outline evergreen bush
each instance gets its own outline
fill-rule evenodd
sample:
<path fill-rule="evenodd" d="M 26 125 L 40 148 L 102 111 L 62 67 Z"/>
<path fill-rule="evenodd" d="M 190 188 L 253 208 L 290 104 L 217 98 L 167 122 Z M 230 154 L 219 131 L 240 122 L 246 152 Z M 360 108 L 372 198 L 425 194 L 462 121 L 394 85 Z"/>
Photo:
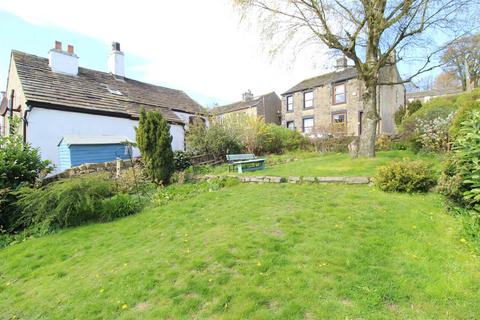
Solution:
<path fill-rule="evenodd" d="M 144 161 L 147 174 L 154 183 L 161 185 L 169 183 L 170 178 L 174 171 L 174 164 L 173 153 L 171 145 L 172 141 L 172 137 L 170 134 L 170 127 L 167 122 L 160 113 L 142 110 L 140 116 L 138 129 L 136 127 L 136 140 Z"/>

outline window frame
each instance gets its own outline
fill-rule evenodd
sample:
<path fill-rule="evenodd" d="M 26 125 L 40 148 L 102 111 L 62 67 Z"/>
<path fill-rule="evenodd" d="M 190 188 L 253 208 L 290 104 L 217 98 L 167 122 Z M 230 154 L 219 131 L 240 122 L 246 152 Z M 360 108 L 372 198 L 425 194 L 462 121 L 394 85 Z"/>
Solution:
<path fill-rule="evenodd" d="M 346 82 L 340 82 L 338 83 L 334 83 L 332 89 L 332 104 L 335 105 L 343 104 L 347 103 L 347 93 Z M 343 86 L 344 90 L 343 91 L 344 100 L 339 102 L 336 99 L 338 95 L 336 92 L 337 87 L 340 87 L 338 86 Z"/>
<path fill-rule="evenodd" d="M 339 131 L 340 132 L 346 133 L 347 131 L 348 119 L 348 115 L 347 110 L 340 110 L 331 113 L 331 124 L 335 132 L 336 126 L 335 127 L 336 122 L 334 121 L 335 117 L 335 116 L 342 115 L 344 116 L 344 122 L 343 120 L 344 126 L 343 124 L 344 129 Z"/>
<path fill-rule="evenodd" d="M 286 121 L 286 128 L 292 130 L 292 131 L 295 130 L 295 123 L 292 119 L 292 121 Z M 291 128 L 289 128 L 289 124 L 291 124 L 294 126 Z"/>
<path fill-rule="evenodd" d="M 290 95 L 286 96 L 286 112 L 294 112 L 294 102 L 293 95 Z M 289 109 L 289 99 L 291 99 L 291 109 Z"/>
<path fill-rule="evenodd" d="M 303 108 L 304 110 L 313 109 L 314 107 L 314 92 L 313 90 L 303 91 Z M 308 101 L 312 101 L 311 102 L 311 106 L 307 107 L 306 106 L 306 97 L 305 99 L 307 93 L 311 93 L 312 95 L 312 96 L 311 100 L 309 99 Z"/>
<path fill-rule="evenodd" d="M 302 132 L 306 133 L 310 133 L 311 132 L 306 132 L 305 129 L 305 120 L 310 120 L 311 118 L 312 122 L 312 127 L 311 125 L 312 132 L 315 126 L 315 120 L 314 116 L 307 116 L 302 118 Z"/>

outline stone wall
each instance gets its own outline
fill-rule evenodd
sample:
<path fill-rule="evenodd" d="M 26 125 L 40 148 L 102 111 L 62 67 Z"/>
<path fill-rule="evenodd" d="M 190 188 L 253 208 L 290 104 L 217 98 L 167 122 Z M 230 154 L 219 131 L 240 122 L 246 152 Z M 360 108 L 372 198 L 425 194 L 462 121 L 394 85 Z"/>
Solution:
<path fill-rule="evenodd" d="M 370 184 L 373 180 L 369 177 L 343 177 L 339 176 L 335 177 L 324 177 L 304 176 L 306 177 L 298 176 L 290 176 L 286 177 L 274 176 L 248 176 L 230 175 L 226 175 L 226 177 L 238 179 L 240 182 L 263 183 L 290 183 L 294 184 L 309 183 L 329 183 L 352 184 Z M 220 175 L 198 175 L 189 177 L 194 180 L 207 180 L 225 177 Z"/>
<path fill-rule="evenodd" d="M 99 163 L 88 163 L 75 167 L 73 167 L 61 172 L 47 177 L 42 180 L 42 184 L 44 185 L 60 179 L 73 177 L 88 174 L 100 172 L 107 172 L 116 175 L 118 170 L 122 171 L 132 167 L 143 167 L 143 163 L 140 158 L 135 158 L 132 160 L 117 160 L 109 162 Z"/>

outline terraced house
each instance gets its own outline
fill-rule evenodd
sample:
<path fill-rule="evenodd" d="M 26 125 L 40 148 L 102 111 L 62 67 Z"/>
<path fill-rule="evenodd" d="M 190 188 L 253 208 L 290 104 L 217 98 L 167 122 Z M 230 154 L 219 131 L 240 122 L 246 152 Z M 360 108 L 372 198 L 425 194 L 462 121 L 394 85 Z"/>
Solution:
<path fill-rule="evenodd" d="M 203 108 L 183 91 L 154 85 L 138 81 L 125 76 L 124 54 L 120 49 L 120 43 L 113 42 L 110 56 L 105 60 L 109 72 L 105 72 L 79 67 L 79 59 L 71 45 L 64 51 L 61 43 L 57 41 L 46 58 L 18 51 L 12 51 L 6 92 L 0 110 L 2 134 L 9 135 L 12 129 L 11 120 L 16 117 L 21 120 L 20 127 L 17 132 L 23 136 L 24 140 L 40 150 L 42 158 L 51 161 L 60 170 L 71 164 L 102 162 L 124 157 L 121 146 L 122 140 L 135 141 L 135 128 L 142 109 L 160 112 L 170 125 L 170 132 L 173 138 L 172 145 L 173 150 L 185 150 L 185 129 L 193 119 L 203 115 Z M 72 158 L 62 162 L 62 147 L 69 141 L 82 141 L 82 148 L 74 147 L 84 154 L 76 160 L 75 150 L 69 150 Z M 75 144 L 69 143 L 66 147 L 71 148 Z M 138 150 L 133 149 L 134 155 L 138 155 Z"/>
<path fill-rule="evenodd" d="M 362 131 L 363 104 L 362 97 L 364 86 L 363 82 L 357 78 L 357 73 L 355 68 L 347 66 L 346 58 L 337 59 L 335 71 L 302 81 L 282 94 L 282 125 L 294 130 L 298 130 L 312 136 L 323 136 L 332 134 L 359 135 Z M 396 130 L 394 119 L 394 113 L 405 104 L 405 86 L 399 83 L 401 78 L 393 58 L 391 64 L 380 71 L 380 78 L 383 83 L 392 83 L 392 85 L 383 85 L 379 86 L 377 101 L 378 112 L 381 119 L 376 130 L 380 134 L 394 134 Z"/>
<path fill-rule="evenodd" d="M 219 117 L 224 117 L 225 115 L 236 114 L 245 114 L 250 116 L 261 117 L 268 123 L 280 124 L 281 120 L 281 115 L 280 111 L 281 107 L 281 100 L 275 92 L 272 92 L 255 97 L 249 89 L 248 91 L 242 94 L 242 100 L 226 105 L 213 108 L 211 111 L 212 115 Z"/>

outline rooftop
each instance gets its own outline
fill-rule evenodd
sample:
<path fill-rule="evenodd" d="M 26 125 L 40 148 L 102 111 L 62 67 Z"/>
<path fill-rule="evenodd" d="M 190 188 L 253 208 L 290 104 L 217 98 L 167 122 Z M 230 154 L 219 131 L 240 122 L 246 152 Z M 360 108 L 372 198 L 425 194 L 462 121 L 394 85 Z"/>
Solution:
<path fill-rule="evenodd" d="M 177 122 L 183 122 L 173 111 L 181 111 L 194 114 L 203 113 L 202 107 L 183 91 L 149 84 L 128 78 L 117 79 L 113 74 L 80 67 L 76 76 L 69 75 L 51 71 L 47 58 L 40 57 L 22 52 L 13 50 L 12 54 L 27 102 L 32 104 L 56 109 L 113 115 L 137 119 L 142 108 L 159 111 L 168 121 Z"/>
<path fill-rule="evenodd" d="M 311 78 L 302 81 L 288 90 L 281 95 L 285 95 L 300 91 L 312 89 L 329 83 L 333 83 L 350 79 L 357 77 L 357 71 L 352 67 L 348 67 L 340 71 L 336 71 L 324 74 Z"/>

